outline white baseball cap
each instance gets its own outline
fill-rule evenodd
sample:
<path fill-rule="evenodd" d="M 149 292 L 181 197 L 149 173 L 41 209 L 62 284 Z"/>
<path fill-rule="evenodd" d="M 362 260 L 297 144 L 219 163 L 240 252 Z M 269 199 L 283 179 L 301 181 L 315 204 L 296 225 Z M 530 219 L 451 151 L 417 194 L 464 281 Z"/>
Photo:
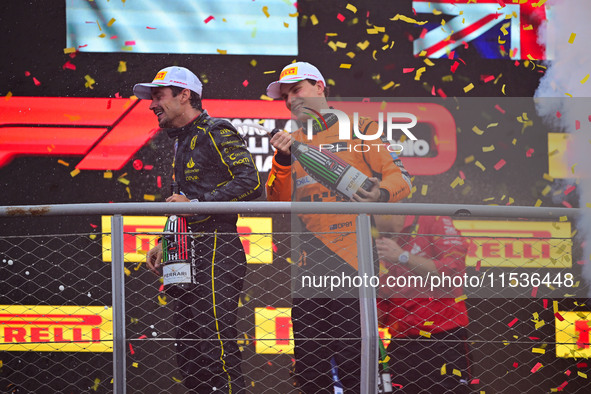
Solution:
<path fill-rule="evenodd" d="M 326 87 L 326 83 L 322 75 L 316 67 L 309 63 L 305 62 L 297 62 L 285 66 L 281 72 L 279 80 L 268 85 L 267 90 L 267 96 L 276 99 L 281 98 L 280 88 L 280 84 L 287 83 L 289 84 L 298 82 L 307 79 L 318 81 L 322 81 Z"/>
<path fill-rule="evenodd" d="M 163 69 L 158 72 L 151 83 L 139 83 L 134 86 L 133 91 L 136 96 L 141 99 L 152 100 L 151 91 L 151 87 L 175 86 L 189 89 L 197 93 L 201 98 L 202 94 L 202 83 L 195 74 L 186 68 L 175 66 L 171 66 Z"/>

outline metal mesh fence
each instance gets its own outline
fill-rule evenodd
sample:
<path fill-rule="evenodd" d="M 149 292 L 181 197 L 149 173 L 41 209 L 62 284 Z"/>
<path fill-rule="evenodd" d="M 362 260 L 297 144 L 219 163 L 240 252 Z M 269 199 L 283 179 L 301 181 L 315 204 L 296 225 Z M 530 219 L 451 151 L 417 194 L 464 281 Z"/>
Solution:
<path fill-rule="evenodd" d="M 450 277 L 466 277 L 460 286 L 434 284 L 431 278 L 408 265 L 404 274 L 394 269 L 402 264 L 380 259 L 378 297 L 393 300 L 385 309 L 389 317 L 380 316 L 380 332 L 388 351 L 380 358 L 380 368 L 387 367 L 395 391 L 418 392 L 412 384 L 433 375 L 468 392 L 582 392 L 587 387 L 590 310 L 585 296 L 587 286 L 581 275 L 582 258 L 580 244 L 567 221 L 453 220 L 459 234 L 416 231 L 403 237 L 398 231 L 386 231 L 372 235 L 394 240 L 412 256 L 424 256 L 458 265 L 455 270 L 445 271 Z M 191 300 L 198 336 L 178 339 L 180 323 L 188 316 L 179 312 L 179 299 L 167 293 L 160 278 L 144 267 L 146 254 L 161 234 L 162 218 L 139 224 L 126 217 L 124 226 L 126 391 L 132 393 L 187 393 L 181 347 L 195 346 L 198 360 L 209 370 L 221 353 L 204 354 L 224 341 L 226 366 L 220 373 L 226 380 L 233 363 L 226 358 L 234 343 L 241 357 L 240 372 L 248 393 L 297 393 L 294 374 L 297 357 L 294 353 L 294 326 L 309 324 L 302 312 L 325 324 L 326 332 L 340 323 L 328 320 L 333 305 L 316 298 L 315 303 L 301 304 L 297 322 L 292 321 L 292 307 L 301 301 L 291 297 L 302 261 L 293 252 L 305 234 L 279 230 L 286 217 L 273 217 L 273 231 L 260 231 L 261 224 L 238 224 L 247 262 L 242 287 L 230 280 L 236 291 L 236 332 L 228 339 L 219 330 L 224 319 L 231 324 L 232 308 L 217 307 L 218 327 L 211 332 L 199 328 L 210 323 L 211 294 L 198 294 Z M 0 386 L 4 392 L 113 392 L 113 336 L 110 228 L 105 216 L 101 233 L 7 236 L 0 237 L 0 297 L 1 313 Z M 342 337 L 320 336 L 300 345 L 310 354 L 321 347 L 351 345 L 360 355 L 352 319 Z M 349 370 L 344 360 L 325 357 L 315 361 L 334 367 L 325 384 L 329 392 L 337 392 Z M 386 279 L 413 275 L 423 278 L 426 287 L 411 282 L 388 284 Z M 344 297 L 343 305 L 355 305 L 356 300 Z M 464 248 L 465 257 L 452 251 L 453 247 Z M 223 300 L 223 289 L 218 287 L 218 306 Z M 323 263 L 322 259 L 308 256 L 312 263 Z M 212 256 L 196 256 L 211 263 Z M 433 307 L 442 297 L 449 301 Z M 346 311 L 339 315 L 347 322 Z M 429 392 L 440 392 L 434 385 Z"/>

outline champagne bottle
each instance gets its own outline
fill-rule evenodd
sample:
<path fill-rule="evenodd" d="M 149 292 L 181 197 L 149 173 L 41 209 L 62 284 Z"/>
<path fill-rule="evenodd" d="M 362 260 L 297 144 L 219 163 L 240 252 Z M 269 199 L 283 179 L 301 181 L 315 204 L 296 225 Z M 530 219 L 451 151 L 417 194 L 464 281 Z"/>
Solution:
<path fill-rule="evenodd" d="M 304 169 L 314 180 L 345 198 L 352 199 L 353 195 L 360 189 L 368 191 L 373 187 L 373 184 L 366 175 L 333 153 L 325 150 L 321 150 L 319 147 L 294 140 L 292 143 L 291 151 L 294 158 L 299 161 Z M 274 129 L 271 135 L 275 134 L 281 130 Z"/>
<path fill-rule="evenodd" d="M 173 215 L 168 217 L 164 229 L 164 234 L 162 238 L 163 262 L 163 279 L 164 289 L 167 294 L 174 297 L 178 297 L 191 288 L 195 287 L 195 283 L 193 269 L 191 261 L 193 252 L 191 238 L 188 232 L 187 218 Z M 179 194 L 178 184 L 174 181 L 171 187 L 172 193 Z"/>

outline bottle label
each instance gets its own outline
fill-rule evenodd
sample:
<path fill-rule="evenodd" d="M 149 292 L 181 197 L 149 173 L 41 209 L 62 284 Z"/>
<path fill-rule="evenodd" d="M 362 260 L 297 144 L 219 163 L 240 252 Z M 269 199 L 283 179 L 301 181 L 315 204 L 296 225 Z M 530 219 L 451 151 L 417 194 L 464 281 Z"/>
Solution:
<path fill-rule="evenodd" d="M 168 262 L 164 264 L 163 269 L 163 283 L 166 287 L 166 285 L 186 283 L 192 283 L 191 279 L 191 263 L 184 261 L 182 262 Z"/>
<path fill-rule="evenodd" d="M 349 167 L 345 173 L 344 173 L 336 186 L 337 191 L 349 198 L 352 198 L 353 196 L 359 189 L 363 183 L 368 177 L 353 167 Z"/>

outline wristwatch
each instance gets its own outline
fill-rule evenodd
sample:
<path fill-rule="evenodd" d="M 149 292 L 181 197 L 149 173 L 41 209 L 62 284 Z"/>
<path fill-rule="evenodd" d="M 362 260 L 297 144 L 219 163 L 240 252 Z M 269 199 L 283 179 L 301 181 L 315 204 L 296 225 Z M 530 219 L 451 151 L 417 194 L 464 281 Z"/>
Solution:
<path fill-rule="evenodd" d="M 408 251 L 404 251 L 404 252 L 400 254 L 398 258 L 398 262 L 401 264 L 406 264 L 409 262 L 409 258 L 410 254 Z"/>

